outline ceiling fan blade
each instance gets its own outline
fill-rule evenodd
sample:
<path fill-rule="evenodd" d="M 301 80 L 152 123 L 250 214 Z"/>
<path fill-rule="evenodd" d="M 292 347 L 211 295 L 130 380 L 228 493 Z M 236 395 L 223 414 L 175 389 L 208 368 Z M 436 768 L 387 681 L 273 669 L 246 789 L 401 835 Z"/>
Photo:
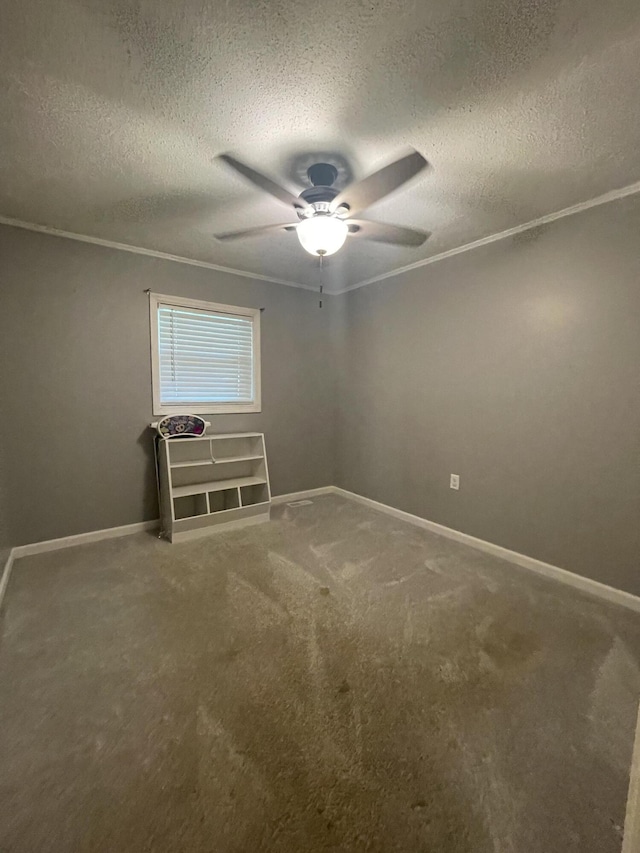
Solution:
<path fill-rule="evenodd" d="M 329 209 L 334 212 L 342 205 L 348 205 L 351 216 L 355 215 L 400 187 L 428 165 L 427 160 L 418 152 L 414 150 L 412 152 L 378 171 L 347 187 L 334 198 Z"/>
<path fill-rule="evenodd" d="M 228 154 L 223 154 L 218 157 L 236 171 L 256 186 L 286 204 L 291 205 L 296 209 L 304 210 L 308 207 L 307 203 L 268 177 L 259 172 Z"/>
<path fill-rule="evenodd" d="M 348 219 L 347 223 L 351 235 L 374 241 L 404 246 L 421 246 L 429 237 L 430 233 L 399 226 L 366 220 L 356 220 Z"/>
<path fill-rule="evenodd" d="M 270 225 L 233 232 L 228 232 L 214 235 L 215 239 L 221 241 L 240 239 L 245 238 L 256 237 L 279 231 L 294 230 L 299 223 L 283 223 L 285 224 Z"/>

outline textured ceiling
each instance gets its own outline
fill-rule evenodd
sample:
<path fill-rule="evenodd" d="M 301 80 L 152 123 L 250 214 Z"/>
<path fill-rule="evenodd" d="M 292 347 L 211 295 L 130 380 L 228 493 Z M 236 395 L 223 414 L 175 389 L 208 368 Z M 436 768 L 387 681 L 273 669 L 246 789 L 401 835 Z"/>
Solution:
<path fill-rule="evenodd" d="M 434 165 L 431 172 L 366 212 L 368 217 L 430 230 L 434 236 L 421 249 L 403 249 L 352 239 L 324 268 L 329 288 L 339 289 L 640 180 L 640 3 L 636 0 L 365 0 L 311 2 L 293 0 L 2 0 L 0 11 L 0 215 L 297 282 L 317 284 L 319 270 L 291 233 L 222 245 L 211 239 L 214 232 L 290 220 L 286 206 L 256 191 L 214 159 L 227 150 L 292 186 L 297 164 L 314 151 L 339 156 L 357 178 L 412 145 Z"/>

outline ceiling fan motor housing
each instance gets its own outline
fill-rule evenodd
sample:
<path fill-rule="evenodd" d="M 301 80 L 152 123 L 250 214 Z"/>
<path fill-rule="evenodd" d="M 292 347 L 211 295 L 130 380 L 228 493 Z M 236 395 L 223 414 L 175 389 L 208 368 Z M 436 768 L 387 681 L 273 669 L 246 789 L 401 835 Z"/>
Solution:
<path fill-rule="evenodd" d="M 335 166 L 327 163 L 318 163 L 311 166 L 307 169 L 307 175 L 311 184 L 315 187 L 321 186 L 324 187 L 331 187 L 335 182 L 338 176 L 338 171 Z"/>
<path fill-rule="evenodd" d="M 312 186 L 304 190 L 299 197 L 313 207 L 315 213 L 328 214 L 331 201 L 338 195 L 339 190 L 332 186 L 338 176 L 338 171 L 333 165 L 325 163 L 318 163 L 308 167 L 307 174 Z M 304 211 L 298 211 L 300 217 L 305 218 Z"/>

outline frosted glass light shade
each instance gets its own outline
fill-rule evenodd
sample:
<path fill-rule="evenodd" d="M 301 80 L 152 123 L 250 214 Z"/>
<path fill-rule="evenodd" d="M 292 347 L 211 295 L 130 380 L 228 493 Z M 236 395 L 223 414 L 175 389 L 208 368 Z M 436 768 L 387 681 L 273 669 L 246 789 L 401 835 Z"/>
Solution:
<path fill-rule="evenodd" d="M 342 247 L 348 234 L 348 226 L 344 221 L 329 215 L 315 215 L 300 222 L 296 229 L 299 240 L 303 248 L 312 255 L 332 255 Z"/>

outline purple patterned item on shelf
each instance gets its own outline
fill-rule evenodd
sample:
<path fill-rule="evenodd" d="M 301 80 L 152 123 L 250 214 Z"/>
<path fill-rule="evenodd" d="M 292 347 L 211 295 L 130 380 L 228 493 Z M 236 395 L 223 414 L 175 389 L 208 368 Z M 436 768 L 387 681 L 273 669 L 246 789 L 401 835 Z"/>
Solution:
<path fill-rule="evenodd" d="M 203 419 L 195 415 L 170 415 L 158 421 L 156 427 L 159 434 L 162 438 L 189 437 L 200 436 L 204 434 L 207 424 Z"/>

